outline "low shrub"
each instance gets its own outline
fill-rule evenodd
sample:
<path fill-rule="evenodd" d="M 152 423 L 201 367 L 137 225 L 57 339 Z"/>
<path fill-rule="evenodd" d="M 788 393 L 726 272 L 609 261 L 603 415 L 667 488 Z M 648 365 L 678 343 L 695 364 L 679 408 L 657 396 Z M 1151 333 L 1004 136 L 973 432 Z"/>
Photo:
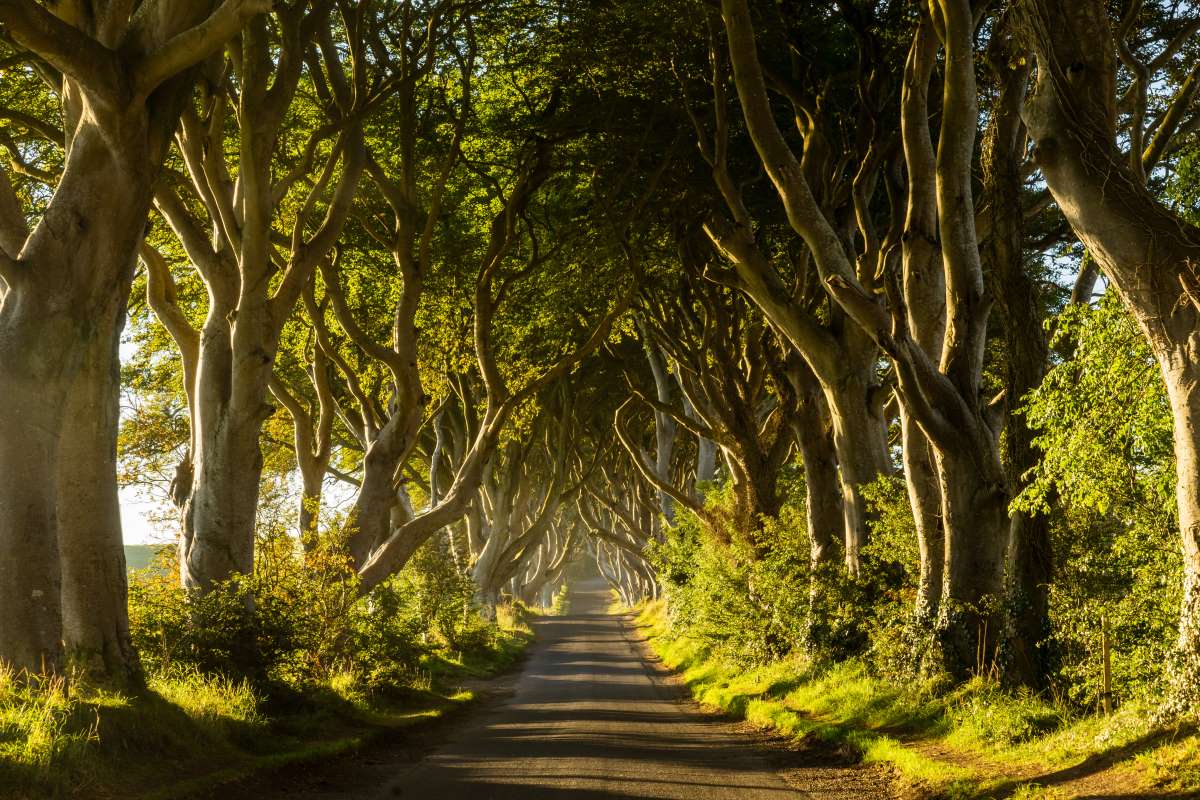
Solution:
<path fill-rule="evenodd" d="M 496 626 L 484 620 L 471 604 L 474 588 L 470 577 L 457 568 L 435 539 L 419 549 L 405 569 L 363 596 L 355 575 L 336 544 L 323 544 L 305 553 L 292 536 L 278 535 L 259 540 L 255 575 L 235 577 L 200 595 L 180 588 L 173 548 L 164 549 L 157 567 L 134 573 L 130 582 L 130 617 L 132 638 L 150 675 L 195 672 L 270 686 L 297 687 L 328 684 L 336 676 L 354 675 L 367 692 L 379 692 L 390 686 L 408 685 L 419 672 L 421 660 L 440 650 L 455 652 L 493 647 Z"/>
<path fill-rule="evenodd" d="M 201 596 L 181 589 L 172 549 L 166 549 L 152 567 L 132 574 L 130 584 L 131 634 L 142 658 L 147 683 L 141 693 L 127 694 L 93 687 L 81 680 L 28 681 L 0 668 L 0 798 L 141 797 L 170 775 L 186 772 L 199 781 L 314 752 L 347 746 L 378 727 L 433 714 L 470 696 L 457 690 L 465 677 L 484 675 L 512 663 L 528 638 L 511 611 L 498 614 L 499 624 L 486 621 L 471 605 L 472 585 L 434 541 L 420 549 L 405 569 L 364 596 L 338 547 L 324 546 L 304 552 L 290 536 L 266 536 L 258 542 L 255 575 L 235 577 Z"/>

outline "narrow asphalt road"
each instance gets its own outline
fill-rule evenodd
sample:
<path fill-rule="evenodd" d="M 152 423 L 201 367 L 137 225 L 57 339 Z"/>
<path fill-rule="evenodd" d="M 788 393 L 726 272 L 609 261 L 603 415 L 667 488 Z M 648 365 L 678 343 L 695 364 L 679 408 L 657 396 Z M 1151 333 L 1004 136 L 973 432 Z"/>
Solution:
<path fill-rule="evenodd" d="M 646 653 L 642 639 L 625 618 L 607 614 L 608 594 L 600 581 L 580 583 L 572 594 L 569 616 L 535 619 L 536 636 L 520 674 L 496 679 L 491 689 L 504 688 L 480 707 L 343 757 L 263 774 L 203 796 L 207 800 L 587 800 L 626 798 L 682 798 L 686 800 L 773 800 L 785 798 L 820 798 L 824 800 L 890 800 L 889 777 L 877 768 L 857 764 L 852 756 L 820 746 L 792 747 L 745 725 L 735 724 L 699 709 L 664 668 Z"/>
<path fill-rule="evenodd" d="M 536 621 L 537 643 L 509 701 L 461 727 L 446 744 L 381 788 L 375 798 L 437 798 L 441 800 L 533 800 L 539 798 L 652 798 L 764 800 L 807 796 L 789 786 L 771 765 L 773 755 L 724 723 L 680 698 L 678 690 L 644 660 L 641 649 L 619 617 L 606 614 L 608 595 L 600 582 L 581 584 L 571 598 L 570 615 Z"/>

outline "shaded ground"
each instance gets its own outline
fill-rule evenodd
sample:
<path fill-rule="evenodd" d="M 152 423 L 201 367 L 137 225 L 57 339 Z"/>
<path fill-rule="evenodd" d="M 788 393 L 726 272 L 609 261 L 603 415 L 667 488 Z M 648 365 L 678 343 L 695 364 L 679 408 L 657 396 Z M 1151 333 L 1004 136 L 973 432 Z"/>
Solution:
<path fill-rule="evenodd" d="M 606 614 L 607 594 L 598 582 L 581 585 L 571 598 L 571 615 L 535 621 L 537 639 L 523 670 L 483 708 L 432 729 L 422 729 L 344 760 L 259 780 L 236 791 L 221 792 L 222 800 L 249 798 L 303 800 L 392 800 L 396 798 L 496 800 L 554 798 L 660 798 L 764 800 L 771 798 L 886 798 L 887 779 L 878 771 L 853 764 L 836 752 L 798 751 L 744 726 L 737 726 L 705 712 L 683 697 L 675 681 L 647 657 L 640 640 L 621 617 Z"/>

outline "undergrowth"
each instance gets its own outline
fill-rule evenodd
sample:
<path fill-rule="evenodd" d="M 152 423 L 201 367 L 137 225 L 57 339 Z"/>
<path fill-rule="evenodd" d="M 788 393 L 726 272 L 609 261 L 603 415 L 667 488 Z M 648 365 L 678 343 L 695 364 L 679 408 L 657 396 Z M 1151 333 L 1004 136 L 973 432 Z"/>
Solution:
<path fill-rule="evenodd" d="M 1156 726 L 1150 702 L 1132 700 L 1107 717 L 1083 713 L 1026 692 L 1012 691 L 980 678 L 949 690 L 934 680 L 900 683 L 876 677 L 862 660 L 815 661 L 797 653 L 754 665 L 722 654 L 709 642 L 675 631 L 663 600 L 641 607 L 637 620 L 664 663 L 679 672 L 697 701 L 792 737 L 809 737 L 854 748 L 866 762 L 889 764 L 910 793 L 944 798 L 1039 797 L 1071 797 L 1070 782 L 1094 777 L 1104 770 L 1105 783 L 1184 796 L 1200 791 L 1200 741 L 1193 728 Z"/>
<path fill-rule="evenodd" d="M 529 638 L 528 628 L 497 628 L 488 646 L 458 654 L 443 653 L 425 657 L 411 672 L 412 678 L 383 694 L 368 692 L 361 680 L 349 672 L 335 674 L 327 683 L 308 685 L 303 691 L 267 693 L 245 681 L 191 671 L 151 675 L 145 691 L 125 693 L 57 682 L 30 685 L 8 672 L 0 672 L 0 797 L 27 800 L 54 798 L 150 798 L 165 781 L 175 787 L 169 797 L 184 797 L 177 781 L 186 775 L 199 787 L 288 761 L 324 756 L 356 746 L 378 732 L 436 717 L 474 697 L 460 685 L 468 679 L 486 677 L 516 662 Z"/>
<path fill-rule="evenodd" d="M 381 732 L 435 717 L 474 698 L 462 685 L 514 664 L 532 635 L 519 608 L 501 606 L 494 622 L 484 621 L 470 603 L 471 583 L 431 546 L 418 553 L 403 572 L 363 597 L 330 555 L 298 552 L 281 539 L 261 542 L 256 576 L 220 588 L 198 602 L 180 589 L 167 553 L 160 565 L 131 579 L 131 622 L 145 672 L 144 684 L 119 691 L 98 686 L 82 673 L 64 679 L 32 680 L 0 669 L 0 798 L 7 800 L 178 798 L 266 767 L 331 755 L 357 746 Z"/>

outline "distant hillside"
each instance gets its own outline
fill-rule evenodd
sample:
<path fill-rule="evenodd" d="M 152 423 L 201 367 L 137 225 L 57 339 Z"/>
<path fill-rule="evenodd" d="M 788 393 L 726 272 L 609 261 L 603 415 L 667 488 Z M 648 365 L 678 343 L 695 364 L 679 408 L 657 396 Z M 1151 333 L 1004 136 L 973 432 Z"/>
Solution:
<path fill-rule="evenodd" d="M 124 547 L 127 564 L 127 570 L 131 571 L 143 569 L 151 566 L 156 556 L 165 546 L 161 545 L 125 545 Z"/>

